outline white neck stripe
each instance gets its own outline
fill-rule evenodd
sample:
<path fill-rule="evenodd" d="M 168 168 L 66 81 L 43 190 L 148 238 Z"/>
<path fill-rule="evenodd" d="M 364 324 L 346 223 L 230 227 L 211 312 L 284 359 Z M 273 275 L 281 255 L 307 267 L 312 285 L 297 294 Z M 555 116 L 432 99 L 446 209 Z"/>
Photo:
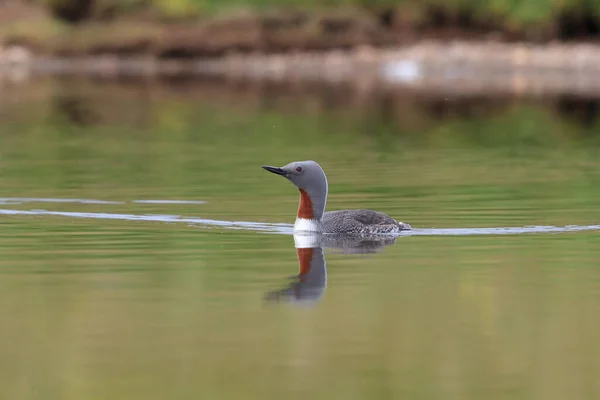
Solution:
<path fill-rule="evenodd" d="M 314 219 L 297 218 L 295 222 L 294 229 L 295 232 L 303 231 L 308 232 L 321 232 L 321 224 L 318 220 Z"/>

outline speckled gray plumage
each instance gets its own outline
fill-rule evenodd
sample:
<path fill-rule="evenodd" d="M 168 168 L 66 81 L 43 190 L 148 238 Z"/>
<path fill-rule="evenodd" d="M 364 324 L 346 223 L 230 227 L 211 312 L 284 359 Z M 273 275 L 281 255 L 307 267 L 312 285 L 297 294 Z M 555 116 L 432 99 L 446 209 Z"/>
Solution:
<path fill-rule="evenodd" d="M 329 233 L 366 234 L 389 234 L 398 233 L 404 230 L 411 229 L 409 225 L 397 221 L 384 213 L 377 211 L 362 209 L 356 210 L 342 210 L 325 212 L 322 221 L 322 233 Z"/>

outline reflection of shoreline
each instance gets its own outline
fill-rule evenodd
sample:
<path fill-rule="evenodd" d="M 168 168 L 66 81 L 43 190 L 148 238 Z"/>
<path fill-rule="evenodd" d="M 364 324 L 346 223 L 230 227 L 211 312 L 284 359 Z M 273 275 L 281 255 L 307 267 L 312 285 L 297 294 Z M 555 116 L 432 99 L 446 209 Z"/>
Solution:
<path fill-rule="evenodd" d="M 265 293 L 265 300 L 271 302 L 282 302 L 307 305 L 313 305 L 321 299 L 327 286 L 327 275 L 324 248 L 331 249 L 347 254 L 360 254 L 380 252 L 387 246 L 395 243 L 396 238 L 381 236 L 354 236 L 348 235 L 294 234 L 294 240 L 298 264 L 298 274 L 287 287 Z"/>
<path fill-rule="evenodd" d="M 600 81 L 596 78 L 600 70 L 600 47 L 586 44 L 566 44 L 532 45 L 485 42 L 455 42 L 450 44 L 432 41 L 391 49 L 364 47 L 346 51 L 306 52 L 271 55 L 233 53 L 222 57 L 210 59 L 163 60 L 150 56 L 121 56 L 110 55 L 56 58 L 23 56 L 14 62 L 4 61 L 0 53 L 0 77 L 18 76 L 22 79 L 38 75 L 75 75 L 111 78 L 128 77 L 208 77 L 247 81 L 345 83 L 369 89 L 393 85 L 418 91 L 454 95 L 508 94 L 513 95 L 535 94 L 540 95 L 568 94 L 586 96 L 600 96 Z M 13 49 L 4 53 L 16 53 Z"/>
<path fill-rule="evenodd" d="M 5 95 L 0 98 L 0 119 L 32 121 L 46 116 L 44 106 L 52 106 L 62 120 L 78 125 L 124 124 L 128 126 L 152 121 L 159 107 L 172 99 L 181 103 L 181 116 L 194 104 L 226 107 L 232 113 L 249 111 L 258 114 L 264 109 L 295 115 L 331 114 L 332 110 L 341 110 L 358 119 L 379 119 L 406 132 L 417 132 L 421 135 L 438 123 L 461 120 L 468 124 L 463 132 L 473 131 L 478 137 L 481 124 L 496 124 L 495 118 L 508 118 L 514 123 L 515 104 L 522 105 L 531 116 L 518 118 L 536 118 L 537 113 L 543 113 L 552 119 L 550 126 L 558 126 L 566 122 L 582 126 L 587 132 L 573 136 L 566 129 L 556 130 L 555 134 L 568 141 L 596 136 L 597 130 L 593 128 L 600 117 L 600 92 L 587 95 L 513 94 L 506 92 L 507 87 L 501 88 L 503 80 L 498 77 L 497 92 L 484 84 L 478 87 L 476 80 L 453 83 L 463 88 L 446 87 L 451 81 L 442 82 L 436 87 L 429 87 L 368 86 L 362 87 L 348 83 L 290 82 L 253 81 L 218 78 L 205 79 L 197 78 L 156 78 L 133 76 L 121 79 L 103 78 L 94 79 L 86 76 L 39 77 L 19 84 L 3 84 L 0 71 L 0 85 Z M 540 138 L 549 136 L 543 130 L 533 130 Z M 517 130 L 508 128 L 509 136 L 516 135 Z M 23 107 L 30 101 L 35 107 Z M 123 112 L 125 103 L 128 112 Z"/>

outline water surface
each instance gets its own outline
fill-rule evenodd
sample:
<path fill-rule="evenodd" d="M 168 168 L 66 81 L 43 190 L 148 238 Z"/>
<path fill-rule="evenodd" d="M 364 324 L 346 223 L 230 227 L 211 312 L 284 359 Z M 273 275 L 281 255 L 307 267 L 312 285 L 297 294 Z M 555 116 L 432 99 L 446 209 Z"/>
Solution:
<path fill-rule="evenodd" d="M 437 99 L 408 93 L 361 96 L 346 89 L 303 91 L 201 84 L 97 83 L 48 80 L 7 88 L 0 104 L 0 316 L 0 397 L 13 399 L 314 398 L 530 399 L 597 398 L 600 394 L 598 341 L 600 302 L 599 240 L 600 142 L 595 103 L 494 99 Z M 414 230 L 372 253 L 325 248 L 326 284 L 310 304 L 267 300 L 298 283 L 298 254 L 291 231 L 298 195 L 289 183 L 260 169 L 261 164 L 281 165 L 299 159 L 316 159 L 325 169 L 330 185 L 329 209 L 373 207 L 412 225 Z"/>

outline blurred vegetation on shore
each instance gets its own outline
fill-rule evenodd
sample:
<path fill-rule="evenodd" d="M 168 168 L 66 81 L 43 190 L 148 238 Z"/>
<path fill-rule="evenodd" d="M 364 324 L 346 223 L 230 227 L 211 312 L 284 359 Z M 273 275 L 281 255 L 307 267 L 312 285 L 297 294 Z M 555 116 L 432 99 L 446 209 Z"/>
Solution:
<path fill-rule="evenodd" d="M 363 45 L 378 46 L 398 45 L 425 39 L 465 39 L 546 42 L 554 40 L 592 40 L 600 37 L 600 2 L 592 0 L 212 0 L 7 0 L 0 8 L 0 42 L 4 44 L 24 44 L 40 52 L 64 53 L 148 53 L 161 56 L 219 55 L 228 51 L 257 51 L 272 52 L 294 50 L 323 50 Z"/>

